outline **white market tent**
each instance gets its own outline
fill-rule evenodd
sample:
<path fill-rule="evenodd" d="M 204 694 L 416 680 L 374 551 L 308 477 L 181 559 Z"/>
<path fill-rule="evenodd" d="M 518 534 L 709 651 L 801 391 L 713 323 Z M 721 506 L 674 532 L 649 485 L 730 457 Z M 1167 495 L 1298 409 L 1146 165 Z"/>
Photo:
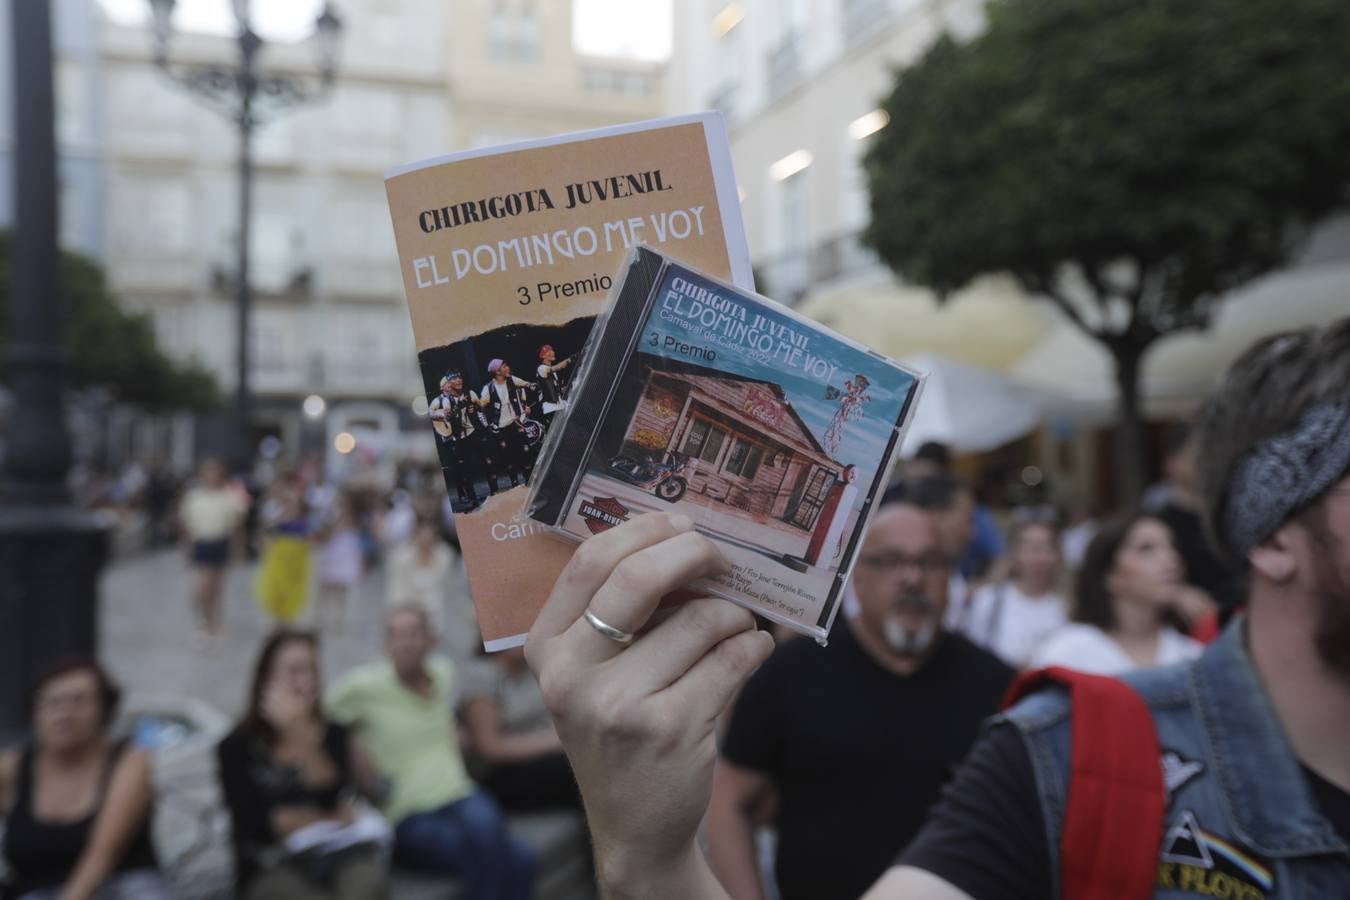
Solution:
<path fill-rule="evenodd" d="M 1218 307 L 1212 326 L 1204 333 L 1186 333 L 1163 339 L 1145 357 L 1141 382 L 1142 403 L 1146 416 L 1183 417 L 1191 415 L 1237 356 L 1263 335 L 1294 328 L 1320 325 L 1350 313 L 1350 263 L 1333 260 L 1287 270 L 1259 281 L 1231 295 Z M 1088 424 L 1114 421 L 1116 397 L 1112 360 L 1104 348 L 1061 317 L 1048 335 L 1009 370 L 1009 375 L 1055 399 L 1044 409 L 1048 417 Z"/>
<path fill-rule="evenodd" d="M 939 441 L 959 452 L 979 452 L 993 449 L 1033 431 L 1042 420 L 1045 398 L 1040 392 L 1022 385 L 995 371 L 933 354 L 914 354 L 901 359 L 903 364 L 928 376 L 914 417 L 901 448 L 901 455 L 907 459 L 926 441 Z"/>

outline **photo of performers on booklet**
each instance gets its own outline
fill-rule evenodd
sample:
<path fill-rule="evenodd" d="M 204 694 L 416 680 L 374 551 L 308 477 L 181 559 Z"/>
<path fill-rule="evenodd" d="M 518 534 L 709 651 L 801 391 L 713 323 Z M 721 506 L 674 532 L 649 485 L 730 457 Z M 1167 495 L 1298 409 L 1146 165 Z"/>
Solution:
<path fill-rule="evenodd" d="M 437 436 L 437 446 L 453 509 L 458 514 L 475 510 L 489 496 L 527 483 L 544 437 L 558 412 L 566 407 L 577 356 L 594 321 L 587 316 L 561 326 L 509 326 L 442 347 L 422 351 L 419 356 L 428 402 L 427 416 Z"/>

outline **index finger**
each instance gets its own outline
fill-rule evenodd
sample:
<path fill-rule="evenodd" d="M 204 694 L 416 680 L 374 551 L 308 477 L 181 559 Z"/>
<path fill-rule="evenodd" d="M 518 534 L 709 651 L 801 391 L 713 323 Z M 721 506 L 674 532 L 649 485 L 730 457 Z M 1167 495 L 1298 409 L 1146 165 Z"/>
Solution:
<path fill-rule="evenodd" d="M 693 530 L 695 524 L 689 517 L 678 513 L 652 512 L 637 517 L 616 527 L 589 538 L 581 544 L 558 578 L 549 597 L 530 631 L 531 641 L 554 637 L 567 630 L 582 614 L 595 594 L 606 581 L 620 561 L 633 554 L 677 535 Z"/>

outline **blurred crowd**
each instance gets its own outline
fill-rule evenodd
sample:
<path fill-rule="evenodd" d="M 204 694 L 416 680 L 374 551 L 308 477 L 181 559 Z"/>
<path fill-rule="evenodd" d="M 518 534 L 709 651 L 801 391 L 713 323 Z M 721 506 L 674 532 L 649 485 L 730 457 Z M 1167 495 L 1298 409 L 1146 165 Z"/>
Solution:
<path fill-rule="evenodd" d="M 330 483 L 314 465 L 276 473 L 266 480 L 232 478 L 218 461 L 207 461 L 184 485 L 135 467 L 87 494 L 91 501 L 138 509 L 151 544 L 180 544 L 193 573 L 184 593 L 196 616 L 195 644 L 205 653 L 220 645 L 223 572 L 239 559 L 254 559 L 252 595 L 275 627 L 257 652 L 251 679 L 239 683 L 243 713 L 217 749 L 216 776 L 231 825 L 238 897 L 387 897 L 395 868 L 459 878 L 469 898 L 531 897 L 539 860 L 509 826 L 508 813 L 544 809 L 581 811 L 579 790 L 541 693 L 519 649 L 483 656 L 446 496 L 437 471 L 407 470 L 393 490 Z M 714 786 L 702 837 L 717 877 L 734 898 L 859 897 L 918 835 L 957 763 L 966 758 L 987 718 L 998 711 L 1018 672 L 1050 666 L 1109 675 L 1195 659 L 1241 605 L 1243 579 L 1212 550 L 1201 519 L 1195 439 L 1180 426 L 1169 437 L 1163 476 L 1137 509 L 1095 518 L 1069 514 L 1040 498 L 1013 504 L 966 481 L 949 447 L 926 443 L 907 461 L 881 502 L 826 648 L 776 630 L 776 649 L 721 716 Z M 49 670 L 32 692 L 32 741 L 0 756 L 0 797 L 10 897 L 168 897 L 148 828 L 155 800 L 146 749 L 112 735 L 119 693 L 97 661 L 72 658 Z M 342 633 L 373 568 L 383 579 L 384 655 L 321 683 L 320 636 Z M 909 854 L 937 853 L 920 841 Z"/>
<path fill-rule="evenodd" d="M 460 877 L 469 897 L 528 897 L 536 865 L 531 848 L 511 834 L 503 812 L 581 808 L 576 784 L 540 693 L 519 649 L 482 657 L 449 507 L 433 472 L 408 470 L 393 491 L 328 483 L 313 466 L 278 472 L 265 485 L 231 477 L 218 461 L 207 461 L 185 485 L 133 468 L 91 497 L 138 510 L 152 544 L 180 544 L 191 564 L 197 647 L 209 652 L 220 639 L 223 572 L 235 559 L 256 558 L 251 593 L 276 626 L 259 651 L 239 722 L 218 747 L 217 773 L 232 825 L 238 897 L 386 897 L 390 865 Z M 778 632 L 781 648 L 728 711 L 706 839 L 720 874 L 738 897 L 853 896 L 874 880 L 918 829 L 954 764 L 962 758 L 1019 669 L 1053 664 L 1109 674 L 1193 658 L 1240 594 L 1236 580 L 1208 549 L 1196 511 L 1193 442 L 1179 429 L 1170 445 L 1165 481 L 1153 487 L 1141 512 L 1073 524 L 1049 503 L 996 508 L 956 474 L 949 448 L 927 443 L 907 462 L 891 493 L 931 515 L 939 541 L 924 559 L 861 558 L 827 648 Z M 145 749 L 110 737 L 118 692 L 94 660 L 63 660 L 33 691 L 33 742 L 0 758 L 0 808 L 8 817 L 5 844 L 13 897 L 166 897 L 147 828 L 154 801 Z M 319 635 L 342 631 L 370 569 L 383 570 L 385 659 L 340 674 L 325 691 L 319 674 Z M 912 622 L 891 617 L 871 631 L 869 610 L 884 602 L 873 574 L 907 566 L 941 574 L 941 590 L 912 592 Z M 884 642 L 924 664 L 898 674 L 869 665 L 860 644 Z M 815 761 L 846 763 L 839 778 L 821 778 Z M 856 822 L 856 828 L 821 835 L 822 820 Z M 922 721 L 928 734 L 913 742 L 907 724 Z M 922 652 L 942 635 L 942 653 Z"/>
<path fill-rule="evenodd" d="M 242 666 L 239 687 L 243 712 L 217 749 L 216 778 L 231 825 L 237 896 L 249 898 L 389 897 L 391 867 L 457 879 L 469 898 L 529 898 L 536 868 L 535 851 L 508 830 L 505 813 L 581 809 L 576 785 L 521 649 L 483 656 L 448 505 L 436 470 L 407 469 L 394 490 L 329 483 L 312 466 L 278 472 L 268 480 L 232 477 L 218 460 L 208 460 L 181 486 L 134 466 L 87 496 L 91 504 L 141 522 L 153 545 L 180 547 L 192 573 L 182 595 L 195 614 L 194 650 L 230 653 L 221 623 L 226 569 L 251 560 L 253 599 L 273 622 L 248 682 Z M 116 728 L 119 691 L 96 659 L 64 659 L 42 676 L 32 691 L 32 741 L 0 753 L 0 818 L 3 822 L 4 897 L 152 899 L 169 896 L 149 831 L 155 803 L 150 752 Z M 350 608 L 373 583 L 384 598 L 384 657 L 342 673 L 324 690 L 320 673 L 320 640 L 350 627 Z"/>

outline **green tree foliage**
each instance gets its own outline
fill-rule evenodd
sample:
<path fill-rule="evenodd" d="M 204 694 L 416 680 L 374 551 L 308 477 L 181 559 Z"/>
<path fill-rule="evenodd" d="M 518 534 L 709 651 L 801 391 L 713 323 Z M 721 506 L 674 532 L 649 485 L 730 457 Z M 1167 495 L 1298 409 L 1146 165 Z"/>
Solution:
<path fill-rule="evenodd" d="M 1074 323 L 1109 349 L 1115 363 L 1125 491 L 1136 494 L 1142 483 L 1142 437 L 1138 411 L 1138 378 L 1143 355 L 1162 335 L 1206 327 L 1224 293 L 1286 264 L 1316 222 L 1350 202 L 1350 2 L 1332 0 L 993 0 L 985 32 L 965 45 L 943 36 L 915 66 L 901 72 L 885 106 L 891 118 L 866 157 L 874 218 L 864 238 L 901 277 L 949 293 L 984 273 L 1008 272 L 1030 293 L 1054 301 Z"/>
<path fill-rule="evenodd" d="M 158 346 L 152 323 L 147 315 L 127 312 L 119 306 L 100 267 L 90 259 L 74 253 L 62 253 L 61 278 L 64 301 L 63 311 L 64 341 L 68 354 L 67 387 L 97 385 L 109 388 L 118 400 L 158 411 L 180 409 L 203 411 L 219 405 L 219 390 L 212 376 L 199 366 L 174 363 Z M 11 234 L 0 230 L 0 348 L 7 347 L 10 338 Z"/>

